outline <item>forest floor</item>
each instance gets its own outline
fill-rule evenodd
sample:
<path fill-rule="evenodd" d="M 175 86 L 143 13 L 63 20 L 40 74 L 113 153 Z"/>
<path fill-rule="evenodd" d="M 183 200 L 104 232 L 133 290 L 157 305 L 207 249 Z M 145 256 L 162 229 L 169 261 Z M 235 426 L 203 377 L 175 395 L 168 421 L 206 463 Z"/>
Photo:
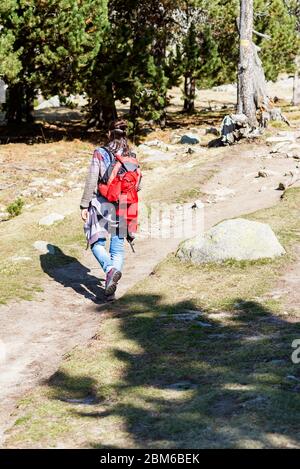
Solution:
<path fill-rule="evenodd" d="M 144 238 L 137 241 L 136 255 L 127 250 L 127 259 L 117 301 L 110 305 L 104 303 L 100 268 L 85 247 L 78 207 L 85 173 L 96 138 L 61 140 L 50 143 L 7 143 L 1 147 L 4 185 L 8 178 L 16 185 L 2 189 L 3 210 L 12 198 L 22 196 L 27 204 L 22 215 L 0 224 L 1 270 L 0 299 L 0 326 L 3 354 L 0 366 L 0 441 L 3 447 L 195 447 L 300 447 L 296 415 L 299 410 L 300 367 L 291 362 L 292 341 L 299 336 L 299 299 L 300 255 L 297 247 L 300 232 L 299 219 L 300 188 L 297 179 L 299 160 L 274 153 L 265 138 L 288 131 L 298 138 L 299 117 L 296 109 L 286 107 L 293 128 L 274 125 L 261 139 L 232 147 L 208 148 L 206 143 L 214 137 L 204 130 L 220 122 L 222 111 L 215 109 L 189 119 L 174 113 L 166 130 L 153 132 L 146 137 L 145 142 L 159 138 L 169 149 L 157 149 L 154 157 L 141 149 L 139 153 L 143 168 L 142 217 L 146 217 L 152 202 L 191 204 L 200 198 L 204 204 L 205 230 L 225 218 L 244 216 L 269 223 L 286 249 L 288 255 L 273 261 L 230 263 L 200 267 L 180 263 L 173 255 L 181 239 Z M 201 142 L 188 154 L 186 146 L 170 143 L 175 134 L 192 129 L 202 134 Z M 43 216 L 53 212 L 65 215 L 64 220 L 49 227 L 38 225 Z M 42 240 L 55 247 L 55 255 L 39 252 L 32 246 L 36 240 Z M 277 190 L 279 183 L 293 186 L 285 192 Z M 29 171 L 17 169 L 26 166 Z"/>

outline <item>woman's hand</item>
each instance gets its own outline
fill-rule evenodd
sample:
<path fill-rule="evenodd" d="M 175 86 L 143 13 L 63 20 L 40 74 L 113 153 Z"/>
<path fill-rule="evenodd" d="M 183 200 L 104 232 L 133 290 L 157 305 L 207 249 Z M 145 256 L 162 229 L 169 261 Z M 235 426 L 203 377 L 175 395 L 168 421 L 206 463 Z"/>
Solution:
<path fill-rule="evenodd" d="M 88 218 L 88 209 L 82 209 L 81 212 L 81 217 L 84 222 L 87 222 Z"/>

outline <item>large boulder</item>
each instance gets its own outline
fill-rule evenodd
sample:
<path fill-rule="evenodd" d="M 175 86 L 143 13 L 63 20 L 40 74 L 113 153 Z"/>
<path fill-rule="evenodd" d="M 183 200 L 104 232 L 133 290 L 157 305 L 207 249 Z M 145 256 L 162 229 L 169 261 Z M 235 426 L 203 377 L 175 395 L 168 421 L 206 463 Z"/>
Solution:
<path fill-rule="evenodd" d="M 239 218 L 239 219 L 226 220 L 213 227 L 206 233 L 185 241 L 180 245 L 176 256 L 182 260 L 191 262 L 197 264 L 211 262 L 221 262 L 228 259 L 241 260 L 254 260 L 264 258 L 273 258 L 281 255 L 286 252 L 279 242 L 269 225 L 262 223 Z"/>

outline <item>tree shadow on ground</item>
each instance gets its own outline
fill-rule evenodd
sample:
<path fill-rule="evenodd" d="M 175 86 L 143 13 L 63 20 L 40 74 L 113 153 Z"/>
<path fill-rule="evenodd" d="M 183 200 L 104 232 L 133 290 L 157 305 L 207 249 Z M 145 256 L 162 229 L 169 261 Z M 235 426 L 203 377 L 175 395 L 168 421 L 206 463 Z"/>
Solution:
<path fill-rule="evenodd" d="M 54 280 L 62 285 L 66 288 L 72 288 L 75 292 L 96 303 L 105 303 L 107 300 L 104 294 L 103 281 L 104 283 L 104 277 L 99 278 L 91 274 L 91 270 L 80 262 L 74 257 L 66 255 L 58 246 L 48 245 L 48 248 L 56 250 L 54 255 L 49 253 L 40 255 L 40 264 L 43 271 Z"/>
<path fill-rule="evenodd" d="M 300 371 L 291 361 L 291 341 L 300 336 L 299 324 L 291 323 L 275 316 L 268 308 L 257 302 L 237 298 L 228 310 L 211 313 L 197 307 L 192 300 L 169 305 L 159 295 L 127 295 L 109 308 L 113 317 L 120 319 L 123 339 L 131 341 L 143 352 L 128 352 L 118 346 L 111 350 L 111 354 L 122 364 L 123 376 L 111 384 L 111 397 L 101 402 L 101 409 L 94 408 L 72 409 L 74 415 L 90 419 L 98 426 L 105 418 L 120 418 L 124 424 L 134 447 L 154 448 L 165 447 L 171 448 L 238 447 L 282 447 L 299 444 L 300 438 L 298 417 L 300 408 L 300 397 L 299 393 Z M 114 447 L 113 437 L 107 436 L 86 444 L 94 448 Z M 70 376 L 66 377 L 58 383 L 54 378 L 49 384 L 53 389 L 67 389 Z M 97 396 L 101 400 L 103 387 L 107 391 L 100 379 L 92 384 Z M 88 386 L 86 391 L 82 388 L 83 395 L 90 395 L 90 390 Z M 191 318 L 193 311 L 199 313 L 199 317 Z M 76 376 L 72 376 L 71 380 L 76 381 Z"/>
<path fill-rule="evenodd" d="M 63 140 L 66 141 L 71 141 L 78 139 L 92 143 L 97 144 L 104 139 L 106 139 L 105 131 L 95 129 L 91 130 L 85 125 L 79 121 L 73 121 L 66 116 L 65 121 L 53 121 L 29 124 L 24 123 L 20 124 L 0 125 L 0 144 L 16 143 L 35 144 L 42 144 L 56 142 Z"/>

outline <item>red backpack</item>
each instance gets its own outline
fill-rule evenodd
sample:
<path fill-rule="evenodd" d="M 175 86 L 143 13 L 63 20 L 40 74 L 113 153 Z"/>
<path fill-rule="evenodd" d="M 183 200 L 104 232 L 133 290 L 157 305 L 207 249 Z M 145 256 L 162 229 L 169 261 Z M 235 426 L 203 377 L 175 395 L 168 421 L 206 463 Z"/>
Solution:
<path fill-rule="evenodd" d="M 141 173 L 138 162 L 134 154 L 124 157 L 117 153 L 114 155 L 106 148 L 103 149 L 109 154 L 111 162 L 104 176 L 98 183 L 98 192 L 110 202 L 117 202 L 116 215 L 124 219 L 127 226 L 128 232 L 133 233 L 137 232 L 138 208 L 138 191 L 141 178 Z"/>
<path fill-rule="evenodd" d="M 111 162 L 103 178 L 98 184 L 98 192 L 110 202 L 120 202 L 122 199 L 126 204 L 138 203 L 138 197 L 137 193 L 141 177 L 141 173 L 138 162 L 134 154 L 124 157 L 117 153 L 113 155 L 107 148 L 104 148 L 106 152 L 110 155 Z"/>

